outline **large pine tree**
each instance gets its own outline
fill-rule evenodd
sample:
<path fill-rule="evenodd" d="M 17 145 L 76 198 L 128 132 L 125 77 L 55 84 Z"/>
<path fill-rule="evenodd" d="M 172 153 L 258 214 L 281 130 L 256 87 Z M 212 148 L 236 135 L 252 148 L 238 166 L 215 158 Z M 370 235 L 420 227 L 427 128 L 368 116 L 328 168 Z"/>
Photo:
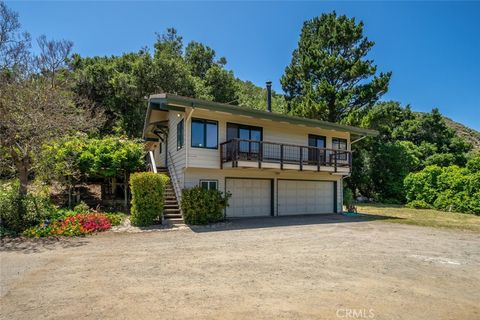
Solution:
<path fill-rule="evenodd" d="M 373 61 L 367 58 L 368 53 L 375 43 L 363 36 L 363 22 L 356 23 L 354 18 L 349 18 L 344 15 L 339 16 L 334 12 L 327 14 L 323 14 L 304 23 L 301 33 L 298 48 L 294 50 L 291 63 L 286 67 L 281 83 L 288 102 L 289 111 L 293 114 L 305 117 L 335 122 L 346 121 L 357 113 L 370 107 L 387 91 L 391 73 L 381 73 L 377 75 L 377 68 Z"/>

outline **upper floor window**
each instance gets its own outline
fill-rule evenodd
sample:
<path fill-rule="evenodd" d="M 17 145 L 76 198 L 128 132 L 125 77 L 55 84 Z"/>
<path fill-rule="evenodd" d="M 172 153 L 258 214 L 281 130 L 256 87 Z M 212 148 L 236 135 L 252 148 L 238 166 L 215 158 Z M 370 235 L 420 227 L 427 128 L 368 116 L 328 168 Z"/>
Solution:
<path fill-rule="evenodd" d="M 179 150 L 183 147 L 184 143 L 184 119 L 182 119 L 177 125 L 177 150 Z"/>
<path fill-rule="evenodd" d="M 332 141 L 332 147 L 333 149 L 342 150 L 347 150 L 347 140 L 345 139 L 337 138 L 333 138 Z M 345 153 L 339 153 L 337 159 L 340 160 L 347 160 L 347 154 Z"/>
<path fill-rule="evenodd" d="M 200 119 L 192 119 L 191 134 L 191 147 L 203 148 L 218 149 L 218 122 L 210 120 Z"/>

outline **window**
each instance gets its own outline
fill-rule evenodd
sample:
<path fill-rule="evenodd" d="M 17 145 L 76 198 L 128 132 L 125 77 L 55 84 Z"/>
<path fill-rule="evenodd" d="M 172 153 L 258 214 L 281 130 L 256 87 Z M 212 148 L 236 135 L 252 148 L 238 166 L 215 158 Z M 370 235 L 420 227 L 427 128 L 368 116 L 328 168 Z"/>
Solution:
<path fill-rule="evenodd" d="M 219 148 L 218 147 L 218 122 L 209 120 L 199 119 L 192 119 L 192 134 L 191 143 L 192 147 L 215 149 Z"/>
<path fill-rule="evenodd" d="M 218 181 L 216 180 L 200 180 L 200 185 L 203 189 L 210 190 L 217 190 L 218 185 Z"/>
<path fill-rule="evenodd" d="M 227 123 L 227 141 L 234 139 L 249 140 L 251 141 L 241 141 L 239 144 L 239 150 L 241 154 L 240 157 L 245 157 L 250 160 L 255 159 L 258 155 L 260 151 L 260 143 L 254 141 L 263 141 L 263 127 L 258 127 L 246 125 L 231 123 Z"/>
<path fill-rule="evenodd" d="M 179 150 L 183 147 L 184 143 L 184 120 L 182 119 L 177 125 L 177 150 Z"/>
<path fill-rule="evenodd" d="M 324 164 L 326 160 L 326 150 L 324 149 L 326 146 L 326 138 L 325 136 L 321 136 L 310 134 L 308 136 L 308 143 L 309 147 L 321 148 L 319 149 L 309 148 L 308 151 L 308 158 L 309 164 Z M 319 150 L 322 149 L 324 150 Z"/>
<path fill-rule="evenodd" d="M 337 138 L 333 138 L 332 141 L 332 147 L 333 149 L 342 150 L 347 150 L 347 140 L 345 139 Z M 338 160 L 347 160 L 347 154 L 345 153 L 339 153 L 337 157 Z"/>

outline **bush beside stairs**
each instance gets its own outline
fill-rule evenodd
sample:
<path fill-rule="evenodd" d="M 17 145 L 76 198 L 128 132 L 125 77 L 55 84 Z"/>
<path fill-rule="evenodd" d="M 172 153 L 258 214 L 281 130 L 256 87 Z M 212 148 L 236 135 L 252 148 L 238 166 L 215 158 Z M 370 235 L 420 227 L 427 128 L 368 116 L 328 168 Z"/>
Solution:
<path fill-rule="evenodd" d="M 165 192 L 165 199 L 164 212 L 163 216 L 167 223 L 176 224 L 183 224 L 184 222 L 180 208 L 178 202 L 168 169 L 165 167 L 157 167 L 157 171 L 158 173 L 167 175 L 170 179 L 169 183 L 166 185 Z"/>

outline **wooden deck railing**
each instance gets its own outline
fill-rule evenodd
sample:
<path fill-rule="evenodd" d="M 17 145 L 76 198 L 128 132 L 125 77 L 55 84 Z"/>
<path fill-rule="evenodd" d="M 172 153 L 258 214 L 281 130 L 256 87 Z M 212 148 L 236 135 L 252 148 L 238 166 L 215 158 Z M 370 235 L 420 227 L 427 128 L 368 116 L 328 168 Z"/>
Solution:
<path fill-rule="evenodd" d="M 282 170 L 285 164 L 292 164 L 299 165 L 302 171 L 304 166 L 316 166 L 319 172 L 322 166 L 334 167 L 336 172 L 338 167 L 346 167 L 351 169 L 352 159 L 352 152 L 347 150 L 343 150 L 286 144 L 252 140 L 237 139 L 233 139 L 220 144 L 221 167 L 224 163 L 231 162 L 233 167 L 238 167 L 238 161 L 253 161 L 258 162 L 259 169 L 263 162 L 274 163 L 279 163 Z"/>

